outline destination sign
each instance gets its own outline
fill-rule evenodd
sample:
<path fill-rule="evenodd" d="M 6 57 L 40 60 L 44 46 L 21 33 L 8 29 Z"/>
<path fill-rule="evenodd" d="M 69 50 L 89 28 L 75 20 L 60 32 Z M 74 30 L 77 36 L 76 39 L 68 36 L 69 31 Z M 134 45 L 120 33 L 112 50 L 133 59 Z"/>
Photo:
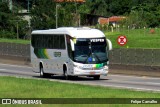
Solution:
<path fill-rule="evenodd" d="M 91 39 L 91 42 L 104 42 L 106 40 L 102 39 Z"/>

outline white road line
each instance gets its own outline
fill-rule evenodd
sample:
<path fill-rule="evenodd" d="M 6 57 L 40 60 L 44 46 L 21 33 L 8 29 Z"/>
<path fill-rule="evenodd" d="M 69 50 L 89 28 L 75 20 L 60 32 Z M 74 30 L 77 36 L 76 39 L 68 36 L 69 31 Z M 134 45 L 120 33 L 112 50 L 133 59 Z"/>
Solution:
<path fill-rule="evenodd" d="M 156 91 L 160 92 L 160 90 L 154 89 L 139 88 L 137 87 L 138 88 L 134 87 L 120 85 L 120 86 L 111 85 L 103 84 L 99 84 L 85 83 L 74 82 L 72 81 L 73 82 L 70 81 L 69 83 L 77 83 L 75 84 L 79 83 L 77 84 L 93 85 L 105 86 L 118 88 L 122 88 L 126 89 L 124 88 L 130 89 L 141 90 L 152 91 Z M 116 81 L 114 82 L 124 83 L 139 84 L 155 85 L 159 85 L 160 83 L 148 82 L 133 82 L 123 81 L 115 80 L 111 80 L 111 82 L 114 81 L 112 82 Z M 3 71 L 7 73 L 20 73 L 23 71 L 12 70 L 4 69 L 0 69 L 0 71 Z M 0 62 L 0 65 L 5 66 L 17 67 L 22 68 L 30 68 L 32 67 L 24 66 L 15 65 L 5 64 L 1 64 Z M 124 77 L 129 77 L 138 78 L 142 79 L 144 77 L 133 76 L 119 75 L 112 75 L 112 74 L 109 76 L 113 77 L 111 76 L 115 77 L 113 76 L 117 77 L 115 76 Z M 158 79 L 160 78 L 147 77 L 147 79 Z M 23 74 L 29 74 L 27 73 L 31 74 L 31 72 L 23 72 Z M 63 81 L 64 82 L 69 82 L 67 81 Z M 61 81 L 59 81 L 59 82 L 63 82 Z M 53 81 L 52 79 L 51 81 Z"/>
<path fill-rule="evenodd" d="M 117 80 L 112 80 L 113 82 L 122 83 L 127 83 L 136 84 L 140 84 L 153 85 L 160 85 L 160 83 L 154 82 L 137 82 L 129 81 Z"/>
<path fill-rule="evenodd" d="M 82 82 L 84 83 L 80 82 L 68 81 L 61 80 L 63 81 L 61 81 L 49 79 L 49 81 L 53 81 L 65 83 L 69 83 L 80 84 L 85 85 L 98 86 L 109 87 L 113 88 L 117 88 L 130 89 L 134 90 L 147 91 L 151 91 L 160 92 L 160 90 L 153 89 L 139 88 L 134 87 L 120 86 L 112 85 L 100 84 L 96 84 L 86 83 Z"/>
<path fill-rule="evenodd" d="M 114 88 L 118 88 L 122 89 L 120 88 L 124 89 L 128 89 L 140 91 L 149 91 L 156 92 L 160 92 L 160 90 L 154 89 L 139 88 L 134 87 L 122 86 L 124 85 L 118 86 L 114 85 L 100 84 L 87 83 L 81 82 L 71 81 L 61 80 L 61 81 L 53 79 L 46 79 L 40 78 L 42 79 L 36 78 L 29 78 L 32 79 L 45 80 L 54 81 L 64 83 L 69 83 L 80 84 L 85 85 L 96 86 L 109 87 Z M 17 76 L 17 78 L 27 78 L 25 77 L 21 77 Z"/>
<path fill-rule="evenodd" d="M 4 73 L 11 73 L 22 74 L 26 75 L 24 74 L 34 74 L 34 72 L 24 72 L 16 70 L 3 69 L 0 69 L 0 74 L 2 71 L 2 73 L 6 72 Z"/>
<path fill-rule="evenodd" d="M 111 82 L 123 83 L 127 83 L 130 84 L 128 83 L 133 84 L 139 84 L 152 85 L 160 85 L 160 83 L 152 82 L 136 82 L 130 81 L 116 80 L 111 80 Z M 4 71 L 10 73 L 8 72 L 17 73 L 22 73 L 22 71 L 15 70 L 5 69 L 0 69 L 0 71 Z M 23 74 L 26 74 L 31 73 L 33 72 L 23 72 Z"/>
<path fill-rule="evenodd" d="M 121 88 L 126 89 L 124 88 L 131 89 L 139 90 L 152 91 L 156 91 L 160 92 L 160 90 L 152 89 L 140 88 L 133 87 L 121 86 L 109 85 L 101 85 L 103 86 L 107 86 L 112 87 Z"/>
<path fill-rule="evenodd" d="M 0 71 L 5 71 L 7 69 L 0 69 Z"/>
<path fill-rule="evenodd" d="M 115 76 L 116 78 L 116 76 L 120 77 L 118 76 L 123 77 L 129 77 L 140 78 L 153 79 L 160 79 L 160 78 L 156 77 L 151 77 L 147 76 L 143 77 L 145 76 L 138 76 L 134 75 L 134 76 L 127 75 L 123 75 L 111 74 L 107 74 L 110 76 Z"/>
<path fill-rule="evenodd" d="M 31 68 L 33 67 L 25 66 L 14 65 L 8 64 L 4 64 L 0 63 L 0 65 L 7 66 L 15 67 L 24 68 Z"/>

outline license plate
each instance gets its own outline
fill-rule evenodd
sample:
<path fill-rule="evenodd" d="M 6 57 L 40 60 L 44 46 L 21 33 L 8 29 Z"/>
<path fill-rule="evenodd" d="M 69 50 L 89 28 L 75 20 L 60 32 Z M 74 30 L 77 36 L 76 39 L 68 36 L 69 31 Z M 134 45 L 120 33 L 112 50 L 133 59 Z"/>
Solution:
<path fill-rule="evenodd" d="M 93 72 L 90 72 L 91 75 L 95 74 L 95 72 L 91 71 Z"/>

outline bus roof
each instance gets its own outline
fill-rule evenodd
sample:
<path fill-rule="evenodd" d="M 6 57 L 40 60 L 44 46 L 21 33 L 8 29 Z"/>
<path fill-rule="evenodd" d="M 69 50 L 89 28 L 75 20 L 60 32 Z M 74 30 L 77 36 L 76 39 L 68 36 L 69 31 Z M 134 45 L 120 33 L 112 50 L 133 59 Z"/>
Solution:
<path fill-rule="evenodd" d="M 104 33 L 101 31 L 97 29 L 93 29 L 86 27 L 80 27 L 76 28 L 72 27 L 63 27 L 55 29 L 43 30 L 36 30 L 31 33 L 34 34 L 67 34 L 74 38 L 94 38 L 105 37 Z"/>

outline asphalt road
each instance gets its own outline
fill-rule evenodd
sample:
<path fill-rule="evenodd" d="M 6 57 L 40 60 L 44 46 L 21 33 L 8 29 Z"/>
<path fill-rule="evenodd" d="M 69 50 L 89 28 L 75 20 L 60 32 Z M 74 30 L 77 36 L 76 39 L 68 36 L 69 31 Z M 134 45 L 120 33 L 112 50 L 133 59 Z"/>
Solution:
<path fill-rule="evenodd" d="M 51 78 L 47 78 L 48 80 L 53 81 L 67 82 L 74 83 L 90 85 L 104 86 L 106 87 L 123 88 L 131 89 L 136 90 L 153 91 L 159 91 L 160 93 L 160 78 L 148 77 L 129 76 L 121 75 L 113 75 L 109 74 L 108 76 L 101 76 L 100 80 L 93 80 L 93 78 L 83 77 L 79 77 L 73 78 L 70 80 L 64 80 L 64 77 L 62 76 L 52 76 Z M 31 78 L 40 79 L 39 74 L 40 73 L 34 73 L 31 68 L 32 67 L 24 66 L 13 65 L 5 64 L 0 64 L 0 76 L 13 76 L 27 78 Z"/>

